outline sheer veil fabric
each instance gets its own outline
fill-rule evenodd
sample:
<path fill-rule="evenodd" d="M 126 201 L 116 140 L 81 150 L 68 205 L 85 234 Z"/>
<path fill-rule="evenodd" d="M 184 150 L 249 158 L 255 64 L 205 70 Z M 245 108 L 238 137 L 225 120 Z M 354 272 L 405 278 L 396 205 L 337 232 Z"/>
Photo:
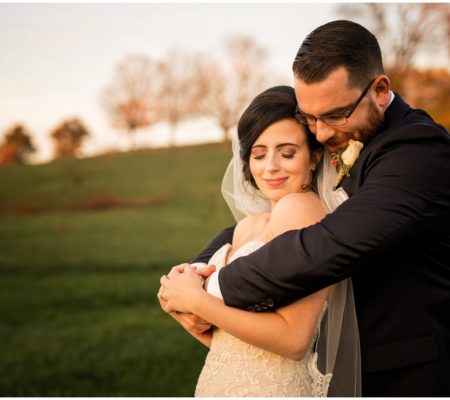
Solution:
<path fill-rule="evenodd" d="M 245 181 L 243 173 L 243 164 L 240 155 L 240 149 L 239 140 L 236 133 L 232 136 L 232 148 L 233 156 L 228 166 L 222 181 L 221 192 L 235 219 L 238 221 L 249 215 L 255 215 L 264 213 L 270 211 L 270 201 L 258 190 L 253 187 L 249 182 Z"/>
<path fill-rule="evenodd" d="M 361 395 L 360 343 L 351 280 L 350 278 L 333 285 L 328 300 L 328 309 L 321 323 L 319 337 L 315 345 L 318 357 L 317 364 L 321 374 L 333 374 L 327 396 L 349 397 Z M 270 201 L 244 179 L 238 136 L 234 134 L 232 142 L 233 156 L 224 175 L 221 188 L 223 196 L 237 222 L 249 215 L 255 215 L 270 211 Z M 323 159 L 318 170 L 317 183 L 320 198 L 330 212 L 334 211 L 346 198 L 345 194 L 337 192 L 332 190 L 336 176 L 336 171 L 330 162 L 331 156 L 326 148 Z"/>

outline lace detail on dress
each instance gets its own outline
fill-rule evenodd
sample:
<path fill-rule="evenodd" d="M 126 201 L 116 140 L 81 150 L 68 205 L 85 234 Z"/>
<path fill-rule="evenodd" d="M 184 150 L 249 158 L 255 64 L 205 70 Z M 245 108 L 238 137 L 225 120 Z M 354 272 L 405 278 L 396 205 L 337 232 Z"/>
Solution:
<path fill-rule="evenodd" d="M 312 389 L 312 397 L 327 397 L 327 395 L 330 383 L 332 377 L 332 373 L 323 374 L 319 371 L 317 363 L 318 355 L 315 351 L 310 357 L 307 365 L 309 373 L 312 379 L 311 387 Z"/>
<path fill-rule="evenodd" d="M 195 396 L 200 397 L 304 397 L 326 396 L 331 378 L 331 374 L 323 375 L 317 368 L 317 353 L 313 352 L 314 344 L 319 332 L 320 320 L 327 308 L 325 304 L 309 348 L 303 359 L 299 361 L 295 361 L 276 354 L 248 344 L 220 329 L 214 329 L 211 347 L 198 380 Z M 230 261 L 256 250 L 265 243 L 252 241 L 239 248 L 231 257 Z M 215 253 L 211 260 L 219 269 L 223 266 L 231 246 L 229 244 L 224 246 Z"/>
<path fill-rule="evenodd" d="M 235 397 L 263 397 L 312 396 L 311 380 L 306 362 L 291 360 L 248 344 L 236 338 L 222 330 L 215 330 L 211 347 L 204 366 L 199 378 L 195 395 L 202 397 L 211 397 L 215 396 L 224 397 L 230 396 Z"/>

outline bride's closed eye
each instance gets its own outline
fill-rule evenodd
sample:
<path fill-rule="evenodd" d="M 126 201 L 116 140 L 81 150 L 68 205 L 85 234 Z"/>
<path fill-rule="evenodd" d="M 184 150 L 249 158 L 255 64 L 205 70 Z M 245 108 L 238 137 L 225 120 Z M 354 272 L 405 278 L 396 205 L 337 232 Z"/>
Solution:
<path fill-rule="evenodd" d="M 292 159 L 295 155 L 297 153 L 293 152 L 284 152 L 284 153 L 282 152 L 281 154 L 283 158 Z"/>
<path fill-rule="evenodd" d="M 267 153 L 257 153 L 259 154 L 254 154 L 253 153 L 252 158 L 256 160 L 260 160 L 264 158 L 266 154 Z"/>

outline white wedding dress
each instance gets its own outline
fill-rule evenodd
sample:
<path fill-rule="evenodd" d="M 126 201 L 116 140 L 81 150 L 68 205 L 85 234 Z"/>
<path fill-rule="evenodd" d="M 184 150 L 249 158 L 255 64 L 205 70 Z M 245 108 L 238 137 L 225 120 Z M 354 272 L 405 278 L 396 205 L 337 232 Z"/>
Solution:
<path fill-rule="evenodd" d="M 295 361 L 276 354 L 248 344 L 220 329 L 214 329 L 211 346 L 197 384 L 195 396 L 202 397 L 325 397 L 327 393 L 332 374 L 323 375 L 317 368 L 317 355 L 314 351 L 314 344 L 319 333 L 320 322 L 326 310 L 326 303 L 317 324 L 315 332 L 309 348 L 303 359 L 299 361 Z M 265 243 L 257 241 L 251 241 L 242 246 L 233 254 L 228 263 L 239 257 L 247 255 L 261 247 Z M 224 266 L 231 244 L 226 244 L 215 253 L 208 264 L 215 264 L 218 269 Z"/>

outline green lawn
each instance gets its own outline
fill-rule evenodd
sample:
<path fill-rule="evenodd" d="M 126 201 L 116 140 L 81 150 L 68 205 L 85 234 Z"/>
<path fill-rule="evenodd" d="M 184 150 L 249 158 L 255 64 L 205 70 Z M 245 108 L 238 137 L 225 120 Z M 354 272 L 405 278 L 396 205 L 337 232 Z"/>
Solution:
<path fill-rule="evenodd" d="M 220 194 L 220 182 L 230 156 L 229 146 L 206 145 L 172 149 L 165 149 L 112 155 L 80 160 L 64 160 L 38 166 L 1 168 L 0 176 L 0 396 L 191 396 L 207 350 L 160 310 L 156 300 L 160 276 L 176 264 L 191 259 L 218 230 L 234 222 Z"/>

